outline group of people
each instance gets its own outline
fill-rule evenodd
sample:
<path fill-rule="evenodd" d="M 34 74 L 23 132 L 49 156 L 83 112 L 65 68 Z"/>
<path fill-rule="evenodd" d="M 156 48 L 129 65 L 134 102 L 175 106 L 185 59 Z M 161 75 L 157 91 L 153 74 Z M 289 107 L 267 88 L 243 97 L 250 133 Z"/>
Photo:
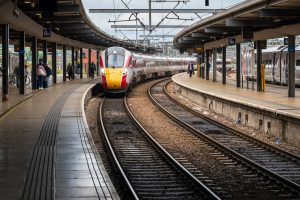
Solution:
<path fill-rule="evenodd" d="M 40 61 L 36 68 L 37 82 L 37 89 L 48 88 L 49 84 L 49 80 L 51 75 L 52 75 L 52 71 L 50 67 L 49 67 L 47 63 L 44 64 L 42 61 Z M 67 69 L 68 77 L 70 81 L 74 79 L 75 77 L 75 73 L 79 75 L 80 71 L 81 66 L 78 62 L 74 73 L 74 69 L 73 66 L 69 63 L 68 62 Z M 96 67 L 93 61 L 92 62 L 89 66 L 89 77 L 94 78 L 94 73 L 96 69 Z M 16 66 L 13 70 L 13 74 L 16 79 L 17 85 L 18 88 L 19 86 L 19 66 Z M 24 73 L 25 81 L 28 75 L 29 76 L 28 66 L 25 64 Z"/>
<path fill-rule="evenodd" d="M 52 75 L 52 71 L 50 67 L 46 64 L 43 64 L 43 62 L 40 62 L 37 66 L 37 79 L 38 77 L 37 82 L 37 89 L 48 88 L 49 84 L 49 80 L 51 75 Z"/>

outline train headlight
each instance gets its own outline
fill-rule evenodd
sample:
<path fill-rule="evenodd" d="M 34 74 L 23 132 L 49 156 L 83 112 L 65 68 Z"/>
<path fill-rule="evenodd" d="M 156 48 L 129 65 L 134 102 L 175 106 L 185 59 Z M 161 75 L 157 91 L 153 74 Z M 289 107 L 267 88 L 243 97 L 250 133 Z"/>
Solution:
<path fill-rule="evenodd" d="M 105 69 L 104 68 L 100 68 L 100 73 L 104 75 L 105 75 Z"/>
<path fill-rule="evenodd" d="M 123 71 L 123 75 L 126 74 L 127 74 L 128 68 L 124 68 Z"/>

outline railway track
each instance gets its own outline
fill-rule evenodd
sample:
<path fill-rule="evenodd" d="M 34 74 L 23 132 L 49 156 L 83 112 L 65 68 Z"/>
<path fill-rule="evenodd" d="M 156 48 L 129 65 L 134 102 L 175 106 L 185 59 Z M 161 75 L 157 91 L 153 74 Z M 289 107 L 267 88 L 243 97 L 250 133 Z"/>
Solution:
<path fill-rule="evenodd" d="M 132 115 L 126 103 L 126 98 L 122 99 L 109 99 L 105 98 L 101 103 L 100 108 L 100 120 L 103 133 L 109 150 L 118 168 L 132 195 L 132 199 L 220 199 L 213 193 L 207 187 L 175 161 L 152 137 L 141 127 Z"/>
<path fill-rule="evenodd" d="M 185 107 L 166 94 L 165 85 L 170 81 L 166 80 L 155 84 L 148 89 L 148 94 L 152 102 L 160 109 L 172 119 L 184 127 L 197 136 L 200 140 L 208 145 L 213 147 L 219 151 L 215 153 L 216 158 L 223 161 L 228 165 L 236 166 L 241 164 L 248 167 L 244 167 L 245 173 L 255 177 L 254 188 L 258 185 L 276 193 L 277 196 L 286 199 L 300 198 L 299 190 L 300 191 L 299 181 L 300 175 L 300 164 L 299 157 L 293 155 L 277 149 L 273 147 L 239 133 L 235 130 L 230 129 L 200 115 Z M 212 190 L 219 194 L 218 190 Z M 238 166 L 237 170 L 241 171 L 243 169 L 238 169 Z"/>

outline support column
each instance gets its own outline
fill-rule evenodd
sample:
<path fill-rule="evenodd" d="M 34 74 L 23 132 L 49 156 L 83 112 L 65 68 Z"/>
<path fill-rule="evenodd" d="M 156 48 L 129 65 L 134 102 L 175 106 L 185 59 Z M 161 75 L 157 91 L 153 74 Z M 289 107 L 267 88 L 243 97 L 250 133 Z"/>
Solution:
<path fill-rule="evenodd" d="M 262 91 L 261 82 L 261 60 L 262 56 L 261 41 L 257 41 L 256 43 L 257 55 L 257 78 L 256 76 L 257 84 L 257 91 Z"/>
<path fill-rule="evenodd" d="M 78 50 L 76 50 L 75 53 L 75 59 L 76 63 L 75 64 L 79 63 L 78 62 Z"/>
<path fill-rule="evenodd" d="M 25 48 L 25 33 L 26 32 L 23 31 L 19 32 L 19 61 L 18 72 L 18 76 L 17 83 L 19 80 L 19 94 L 25 94 L 24 74 L 24 68 L 25 62 L 24 64 Z"/>
<path fill-rule="evenodd" d="M 288 37 L 288 46 L 289 56 L 288 77 L 288 97 L 295 97 L 295 36 L 291 36 L 293 35 L 289 36 Z"/>
<path fill-rule="evenodd" d="M 75 49 L 73 45 L 72 49 L 71 62 L 73 68 L 73 72 L 75 72 Z"/>
<path fill-rule="evenodd" d="M 47 62 L 47 42 L 45 39 L 43 42 L 43 63 L 46 64 Z"/>
<path fill-rule="evenodd" d="M 222 49 L 222 83 L 225 84 L 226 84 L 226 47 L 225 45 Z"/>
<path fill-rule="evenodd" d="M 63 82 L 67 81 L 66 80 L 66 47 L 67 46 L 63 45 Z"/>
<path fill-rule="evenodd" d="M 236 87 L 240 87 L 241 76 L 240 65 L 240 53 L 241 49 L 240 48 L 240 44 L 236 44 Z"/>
<path fill-rule="evenodd" d="M 217 49 L 213 49 L 213 82 L 216 82 L 217 80 L 216 72 L 217 70 L 216 71 L 217 67 Z"/>
<path fill-rule="evenodd" d="M 32 36 L 31 40 L 32 42 L 31 50 L 32 52 L 32 65 L 31 78 L 32 86 L 32 90 L 36 90 L 37 88 L 37 74 L 36 76 L 37 68 L 38 61 L 37 58 L 37 38 L 36 36 Z"/>
<path fill-rule="evenodd" d="M 8 83 L 9 77 L 9 24 L 3 24 L 2 27 L 2 100 L 3 102 L 8 101 L 9 94 L 8 87 L 9 81 Z"/>
<path fill-rule="evenodd" d="M 80 48 L 80 78 L 83 78 L 83 48 Z"/>
<path fill-rule="evenodd" d="M 91 60 L 91 49 L 88 49 L 88 70 L 87 68 L 88 73 L 88 77 L 91 77 L 90 72 L 89 68 L 90 70 Z"/>
<path fill-rule="evenodd" d="M 204 79 L 205 77 L 205 70 L 203 65 L 201 68 L 201 78 Z M 205 51 L 203 51 L 202 54 L 202 58 L 201 62 L 204 63 L 205 63 Z"/>
<path fill-rule="evenodd" d="M 209 57 L 209 50 L 206 50 L 206 80 L 209 80 L 209 72 L 210 68 Z"/>
<path fill-rule="evenodd" d="M 97 63 L 96 68 L 97 72 L 97 76 L 99 76 L 99 70 L 100 60 L 99 55 L 100 57 L 100 52 L 101 51 L 97 50 L 97 56 L 96 54 L 97 59 Z"/>
<path fill-rule="evenodd" d="M 56 84 L 57 82 L 57 43 L 53 43 L 52 52 L 52 72 L 53 80 L 53 84 Z"/>

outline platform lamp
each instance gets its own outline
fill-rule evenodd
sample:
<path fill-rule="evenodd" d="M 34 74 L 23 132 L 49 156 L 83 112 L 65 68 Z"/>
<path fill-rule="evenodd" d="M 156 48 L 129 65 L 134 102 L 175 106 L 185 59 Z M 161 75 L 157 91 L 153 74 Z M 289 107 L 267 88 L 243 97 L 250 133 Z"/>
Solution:
<path fill-rule="evenodd" d="M 205 0 L 205 6 L 209 6 L 209 0 Z"/>

